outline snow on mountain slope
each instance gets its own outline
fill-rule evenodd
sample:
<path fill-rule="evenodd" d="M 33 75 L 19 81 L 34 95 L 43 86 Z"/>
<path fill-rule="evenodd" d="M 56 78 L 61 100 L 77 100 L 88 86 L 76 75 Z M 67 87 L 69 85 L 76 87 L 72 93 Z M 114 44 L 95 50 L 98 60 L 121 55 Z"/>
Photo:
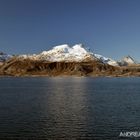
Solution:
<path fill-rule="evenodd" d="M 129 55 L 125 57 L 119 62 L 121 65 L 129 65 L 136 64 L 135 60 L 130 56 Z"/>
<path fill-rule="evenodd" d="M 36 57 L 38 57 L 40 59 L 51 61 L 82 61 L 87 58 L 90 57 L 91 57 L 91 52 L 90 52 L 84 48 L 82 44 L 78 44 L 73 46 L 74 47 L 70 47 L 66 44 L 64 45 L 62 45 L 54 47 L 52 50 L 48 51 L 44 51 Z"/>
<path fill-rule="evenodd" d="M 73 62 L 78 62 L 90 60 L 99 60 L 100 62 L 114 66 L 118 66 L 118 63 L 116 61 L 98 54 L 95 54 L 88 49 L 86 48 L 81 44 L 77 44 L 71 47 L 69 45 L 65 44 L 63 45 L 61 45 L 53 47 L 52 49 L 47 51 L 43 51 L 42 53 L 35 55 L 37 54 L 31 55 L 20 55 L 19 57 L 27 59 L 25 58 L 28 58 L 34 60 L 44 60 L 52 62 L 58 62 L 63 61 L 70 62 L 75 61 Z"/>
<path fill-rule="evenodd" d="M 63 45 L 61 45 L 53 47 L 54 48 L 48 51 L 43 51 L 42 53 L 35 55 L 22 55 L 22 57 L 27 58 L 33 59 L 36 60 L 44 60 L 54 62 L 66 61 L 67 62 L 73 62 L 71 61 L 79 62 L 87 60 L 89 60 L 98 59 L 93 55 L 94 54 L 87 49 L 85 48 L 84 47 L 82 44 L 77 44 L 71 47 L 69 45 L 65 44 Z"/>
<path fill-rule="evenodd" d="M 119 64 L 114 60 L 110 58 L 108 58 L 98 54 L 94 54 L 96 58 L 97 58 L 104 63 L 114 66 L 118 66 Z"/>
<path fill-rule="evenodd" d="M 12 57 L 11 55 L 8 55 L 2 52 L 0 52 L 0 62 L 3 62 Z"/>

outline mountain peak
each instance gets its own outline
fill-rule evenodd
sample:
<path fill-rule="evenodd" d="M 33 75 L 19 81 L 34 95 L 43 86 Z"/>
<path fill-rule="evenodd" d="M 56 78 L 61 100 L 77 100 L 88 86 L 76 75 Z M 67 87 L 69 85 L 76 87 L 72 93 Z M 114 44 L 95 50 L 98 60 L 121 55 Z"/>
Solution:
<path fill-rule="evenodd" d="M 105 64 L 108 64 L 114 66 L 123 66 L 132 64 L 136 64 L 136 63 L 133 58 L 129 55 L 124 58 L 120 61 L 116 61 L 110 58 L 106 57 L 103 56 L 98 54 L 94 54 L 90 49 L 86 47 L 82 44 L 81 43 L 79 44 L 75 44 L 74 46 L 70 46 L 67 44 L 58 45 L 53 47 L 49 50 L 41 52 L 40 54 L 26 55 L 19 55 L 19 58 L 37 60 L 41 60 L 51 62 L 81 62 L 85 62 L 93 60 L 97 60 Z"/>
<path fill-rule="evenodd" d="M 135 60 L 129 55 L 128 55 L 122 59 L 119 63 L 121 64 L 119 65 L 125 65 L 123 66 L 130 65 L 136 64 Z"/>
<path fill-rule="evenodd" d="M 107 58 L 101 55 L 95 54 L 91 51 L 90 50 L 90 49 L 86 47 L 82 44 L 75 44 L 74 46 L 70 46 L 67 44 L 61 44 L 63 45 L 59 45 L 55 46 L 51 49 L 47 51 L 43 51 L 43 52 L 39 54 L 29 55 L 22 55 L 18 57 L 26 59 L 27 58 L 34 60 L 40 60 L 52 62 L 63 62 L 61 61 L 70 62 L 84 62 L 96 60 L 100 61 L 100 62 L 114 66 L 118 66 L 118 63 L 114 60 L 110 58 Z"/>
<path fill-rule="evenodd" d="M 59 61 L 77 61 L 75 62 L 86 60 L 87 58 L 91 58 L 91 57 L 93 58 L 94 56 L 92 55 L 93 53 L 89 51 L 89 50 L 85 48 L 83 44 L 77 44 L 73 46 L 69 46 L 68 44 L 62 44 L 64 45 L 59 45 L 52 48 L 51 50 L 47 51 L 43 51 L 42 53 L 38 54 L 36 58 L 39 59 L 41 59 L 54 62 L 54 61 L 58 62 Z"/>
<path fill-rule="evenodd" d="M 123 61 L 128 63 L 131 64 L 135 64 L 135 60 L 129 55 L 125 57 L 124 56 Z"/>

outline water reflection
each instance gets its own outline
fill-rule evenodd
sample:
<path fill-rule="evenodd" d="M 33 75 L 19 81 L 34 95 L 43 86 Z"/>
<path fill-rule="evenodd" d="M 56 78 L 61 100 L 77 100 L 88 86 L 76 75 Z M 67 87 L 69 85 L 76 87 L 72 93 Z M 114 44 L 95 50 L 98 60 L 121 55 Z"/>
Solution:
<path fill-rule="evenodd" d="M 87 106 L 88 106 L 87 102 L 86 93 L 87 95 L 86 79 L 84 78 L 70 78 L 70 80 L 63 78 L 64 79 L 58 78 L 52 78 L 49 83 L 53 85 L 53 88 L 47 97 L 46 101 L 46 105 L 47 111 L 45 112 L 47 117 L 50 117 L 48 123 L 46 120 L 46 128 L 50 128 L 45 130 L 48 132 L 50 132 L 49 136 L 55 136 L 53 137 L 61 138 L 65 137 L 70 138 L 75 137 L 79 138 L 86 134 L 87 130 L 87 125 L 88 121 L 87 118 L 89 111 L 88 113 Z M 43 91 L 48 94 L 47 91 Z"/>
<path fill-rule="evenodd" d="M 118 139 L 119 131 L 139 130 L 140 118 L 139 120 L 140 112 L 140 101 L 139 103 L 140 93 L 139 95 L 140 88 L 139 84 L 140 80 L 139 78 L 83 78 L 79 77 L 63 78 L 58 77 L 56 78 L 41 78 L 1 78 L 0 81 L 0 139 L 35 139 L 39 140 L 44 139 L 92 139 L 100 140 L 107 139 L 107 140 Z"/>

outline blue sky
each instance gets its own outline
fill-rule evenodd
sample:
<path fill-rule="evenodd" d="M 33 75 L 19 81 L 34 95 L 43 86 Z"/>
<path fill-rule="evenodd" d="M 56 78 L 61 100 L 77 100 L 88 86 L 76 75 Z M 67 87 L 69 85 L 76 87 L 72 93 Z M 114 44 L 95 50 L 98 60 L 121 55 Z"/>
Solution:
<path fill-rule="evenodd" d="M 44 50 L 47 50 L 56 45 L 64 44 L 68 44 L 73 45 L 78 43 L 82 43 L 93 50 L 93 52 L 98 53 L 111 58 L 119 60 L 124 56 L 130 55 L 140 62 L 140 7 L 140 0 L 0 0 L 0 50 L 12 54 L 39 53 Z"/>

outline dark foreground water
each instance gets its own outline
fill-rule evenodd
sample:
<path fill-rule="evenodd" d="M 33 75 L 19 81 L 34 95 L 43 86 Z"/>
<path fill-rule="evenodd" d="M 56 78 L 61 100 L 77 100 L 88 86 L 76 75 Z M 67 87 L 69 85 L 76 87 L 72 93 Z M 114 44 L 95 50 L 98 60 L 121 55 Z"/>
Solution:
<path fill-rule="evenodd" d="M 119 137 L 120 132 L 127 132 L 131 131 L 138 132 L 140 131 L 140 78 L 62 78 L 56 77 L 58 78 L 0 78 L 0 140 L 5 139 L 12 140 L 17 139 L 22 140 L 32 140 L 51 139 L 55 140 L 63 139 L 65 140 L 70 139 L 82 139 L 105 140 L 129 139 L 129 137 Z M 139 137 L 135 139 L 139 139 Z"/>

